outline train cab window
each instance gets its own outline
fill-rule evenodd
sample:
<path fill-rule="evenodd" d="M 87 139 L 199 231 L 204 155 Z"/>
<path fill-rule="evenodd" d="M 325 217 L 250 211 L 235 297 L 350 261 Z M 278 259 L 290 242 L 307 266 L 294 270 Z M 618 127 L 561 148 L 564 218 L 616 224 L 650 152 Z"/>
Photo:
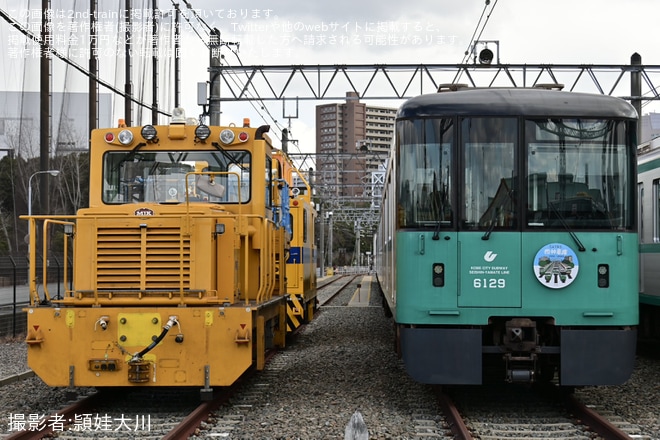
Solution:
<path fill-rule="evenodd" d="M 488 230 L 497 229 L 508 230 L 517 228 L 518 205 L 519 195 L 517 179 L 518 172 L 515 158 L 517 157 L 517 120 L 513 118 L 467 118 L 462 121 L 461 125 L 463 161 L 464 165 L 461 227 L 470 230 Z"/>
<path fill-rule="evenodd" d="M 453 226 L 453 212 L 452 208 L 453 192 L 451 175 L 453 167 L 452 161 L 453 123 L 451 119 L 437 119 L 435 120 L 405 120 L 398 122 L 397 130 L 398 168 L 400 172 L 397 177 L 397 223 L 404 228 L 447 228 Z"/>
<path fill-rule="evenodd" d="M 265 183 L 265 189 L 266 193 L 265 195 L 266 207 L 269 208 L 274 205 L 273 200 L 274 195 L 272 190 L 273 180 L 273 175 L 272 160 L 270 157 L 266 157 Z"/>
<path fill-rule="evenodd" d="M 555 119 L 526 120 L 525 135 L 527 151 L 527 164 L 525 226 L 535 229 L 563 229 L 567 227 L 574 229 L 627 229 L 632 227 L 634 188 L 631 184 L 633 175 L 629 158 L 630 150 L 627 146 L 629 135 L 626 123 L 606 120 Z"/>
<path fill-rule="evenodd" d="M 151 202 L 160 203 L 208 202 L 217 203 L 237 203 L 239 190 L 242 203 L 250 200 L 250 153 L 246 151 L 225 151 L 221 152 L 209 151 L 110 151 L 104 155 L 102 199 L 105 204 L 118 204 Z"/>

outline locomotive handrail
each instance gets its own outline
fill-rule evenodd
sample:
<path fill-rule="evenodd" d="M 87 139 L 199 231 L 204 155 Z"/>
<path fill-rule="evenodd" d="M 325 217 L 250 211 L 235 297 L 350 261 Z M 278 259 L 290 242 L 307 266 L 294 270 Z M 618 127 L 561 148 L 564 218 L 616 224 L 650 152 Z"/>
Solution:
<path fill-rule="evenodd" d="M 31 216 L 20 216 L 19 218 L 23 220 L 28 220 L 29 235 L 30 239 L 29 244 L 29 262 L 36 262 L 36 239 L 33 240 L 32 237 L 36 237 L 36 220 L 63 220 L 76 218 L 78 216 L 66 215 L 51 216 L 41 215 L 35 215 Z M 40 300 L 37 290 L 36 271 L 36 264 L 29 264 L 29 290 L 30 304 L 33 305 L 39 302 Z M 47 236 L 44 231 L 44 256 L 43 260 L 45 263 L 46 240 Z M 50 300 L 45 283 L 46 279 L 44 277 L 44 287 L 48 300 Z M 46 266 L 44 263 L 44 275 L 45 277 L 46 270 Z"/>
<path fill-rule="evenodd" d="M 36 264 L 29 264 L 29 288 L 30 304 L 33 305 L 39 302 L 39 298 L 36 286 Z M 36 219 L 33 217 L 28 217 L 29 223 L 29 238 L 30 236 L 29 245 L 29 262 L 36 262 L 36 238 L 34 241 L 31 237 L 36 237 Z"/>
<path fill-rule="evenodd" d="M 268 236 L 268 231 L 266 218 L 259 218 L 261 225 L 261 234 L 259 234 L 260 241 L 260 269 L 259 274 L 260 282 L 256 297 L 258 304 L 262 301 L 265 295 L 267 288 L 267 282 L 269 269 L 268 268 L 268 264 L 266 260 L 266 256 L 268 252 Z"/>
<path fill-rule="evenodd" d="M 51 297 L 48 291 L 47 282 L 47 269 L 48 239 L 48 228 L 50 224 L 70 225 L 75 229 L 75 223 L 73 222 L 50 219 L 45 219 L 43 226 L 43 252 L 42 271 L 45 299 L 50 303 Z M 68 246 L 69 240 L 73 238 L 73 228 L 71 234 L 65 233 L 64 246 L 63 253 L 65 257 L 64 260 L 64 286 L 68 285 L 68 260 L 66 257 L 68 254 Z M 32 278 L 30 288 L 32 292 L 32 283 L 34 279 L 35 294 L 36 292 L 36 279 Z M 35 269 L 35 276 L 36 274 L 36 267 Z"/>

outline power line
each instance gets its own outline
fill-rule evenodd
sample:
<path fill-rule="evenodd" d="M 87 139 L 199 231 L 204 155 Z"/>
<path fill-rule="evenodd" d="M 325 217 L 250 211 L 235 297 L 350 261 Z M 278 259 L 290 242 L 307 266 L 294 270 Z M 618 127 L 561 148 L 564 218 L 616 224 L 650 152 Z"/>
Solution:
<path fill-rule="evenodd" d="M 480 30 L 479 27 L 490 4 L 490 0 L 485 0 L 484 8 L 482 11 L 481 15 L 473 33 L 467 48 L 466 49 L 461 64 L 465 64 L 467 61 L 471 53 L 474 49 L 476 42 L 480 40 L 487 23 L 498 1 L 499 0 L 495 0 L 495 1 L 488 14 Z M 457 74 L 452 83 L 456 83 L 460 78 L 462 71 L 458 70 Z"/>
<path fill-rule="evenodd" d="M 224 58 L 225 67 L 234 72 L 235 76 L 232 76 L 232 82 L 238 86 L 246 90 L 252 97 L 249 102 L 257 114 L 264 120 L 271 120 L 275 129 L 279 131 L 280 139 L 282 136 L 283 128 L 271 113 L 266 104 L 261 98 L 254 84 L 249 83 L 249 87 L 246 87 L 246 83 L 240 81 L 232 65 Z M 217 31 L 209 26 L 197 13 L 189 1 L 183 0 L 187 8 L 192 11 L 193 15 L 198 21 L 201 24 L 208 29 L 210 33 L 215 34 Z M 196 30 L 186 16 L 186 19 L 205 46 L 210 50 L 210 46 Z M 245 67 L 237 51 L 229 48 L 236 58 L 240 66 Z M 300 153 L 300 148 L 296 140 L 289 140 L 296 148 Z M 252 102 L 257 100 L 260 104 L 260 109 Z M 173 0 L 171 0 L 173 5 L 178 6 Z M 266 116 L 261 112 L 265 110 Z M 207 34 L 208 38 L 211 35 Z"/>
<path fill-rule="evenodd" d="M 47 42 L 42 42 L 40 37 L 35 35 L 10 16 L 9 14 L 2 9 L 0 9 L 0 16 L 12 26 L 27 37 L 42 46 L 44 51 L 55 56 L 88 77 L 92 78 L 99 84 L 121 96 L 130 100 L 136 104 L 149 109 L 154 110 L 152 106 L 132 97 L 116 87 L 93 74 L 83 67 L 61 54 Z M 172 115 L 155 108 L 157 112 L 166 116 L 170 116 Z M 46 56 L 46 53 L 42 53 L 42 56 Z"/>

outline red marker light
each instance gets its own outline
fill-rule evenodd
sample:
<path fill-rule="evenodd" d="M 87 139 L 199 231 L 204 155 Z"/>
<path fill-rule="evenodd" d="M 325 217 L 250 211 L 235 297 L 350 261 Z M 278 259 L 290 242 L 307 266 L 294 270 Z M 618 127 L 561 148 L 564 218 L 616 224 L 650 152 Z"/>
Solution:
<path fill-rule="evenodd" d="M 247 141 L 249 137 L 247 133 L 245 132 L 240 132 L 238 136 L 238 137 L 241 142 L 243 142 Z"/>
<path fill-rule="evenodd" d="M 106 142 L 108 142 L 109 143 L 114 141 L 115 137 L 113 133 L 109 132 L 110 133 L 106 133 L 105 138 Z"/>

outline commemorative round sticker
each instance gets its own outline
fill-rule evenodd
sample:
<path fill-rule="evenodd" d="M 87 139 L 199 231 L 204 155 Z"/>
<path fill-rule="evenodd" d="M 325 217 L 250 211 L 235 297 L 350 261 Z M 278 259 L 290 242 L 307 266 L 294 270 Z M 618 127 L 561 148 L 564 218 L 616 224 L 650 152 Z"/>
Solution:
<path fill-rule="evenodd" d="M 579 264 L 577 256 L 571 248 L 561 243 L 552 243 L 544 246 L 537 253 L 534 260 L 534 272 L 538 281 L 545 286 L 554 289 L 560 289 L 568 286 L 576 279 L 579 269 Z"/>

